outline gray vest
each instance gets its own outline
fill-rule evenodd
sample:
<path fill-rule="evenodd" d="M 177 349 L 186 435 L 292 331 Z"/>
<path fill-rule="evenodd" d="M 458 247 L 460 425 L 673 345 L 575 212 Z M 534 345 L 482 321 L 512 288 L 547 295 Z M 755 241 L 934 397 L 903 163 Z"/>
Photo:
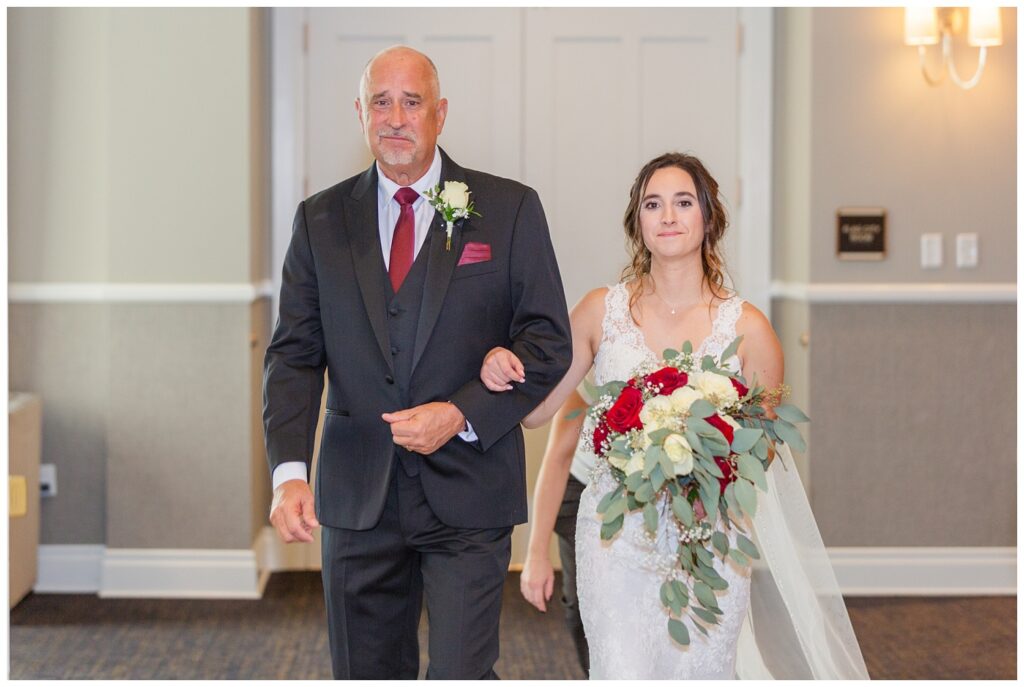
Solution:
<path fill-rule="evenodd" d="M 388 314 L 388 328 L 391 347 L 391 353 L 395 371 L 393 383 L 397 385 L 404 408 L 409 408 L 411 404 L 409 391 L 412 372 L 412 362 L 416 334 L 427 271 L 430 244 L 433 231 L 428 231 L 427 236 L 397 294 L 393 293 L 389 282 L 385 280 L 386 303 Z M 408 475 L 413 476 L 419 473 L 419 455 L 396 445 L 396 454 L 402 467 Z"/>

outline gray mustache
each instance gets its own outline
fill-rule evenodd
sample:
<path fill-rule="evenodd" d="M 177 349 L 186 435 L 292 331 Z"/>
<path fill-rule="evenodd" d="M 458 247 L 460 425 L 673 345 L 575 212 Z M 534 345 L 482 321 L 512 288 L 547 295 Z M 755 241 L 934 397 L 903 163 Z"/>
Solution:
<path fill-rule="evenodd" d="M 375 133 L 380 137 L 386 136 L 391 137 L 396 137 L 401 138 L 407 141 L 414 143 L 416 142 L 414 138 L 404 133 L 399 131 L 387 130 L 379 130 Z"/>

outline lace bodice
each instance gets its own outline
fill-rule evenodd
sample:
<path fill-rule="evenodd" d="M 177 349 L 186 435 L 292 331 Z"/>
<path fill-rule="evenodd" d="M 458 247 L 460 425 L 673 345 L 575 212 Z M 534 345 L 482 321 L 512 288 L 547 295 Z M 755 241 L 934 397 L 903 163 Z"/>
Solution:
<path fill-rule="evenodd" d="M 613 380 L 627 380 L 646 364 L 657 364 L 661 359 L 661 355 L 651 350 L 646 344 L 642 332 L 631 317 L 629 307 L 629 291 L 623 282 L 610 286 L 605 298 L 605 313 L 602 325 L 602 339 L 595 358 L 595 383 L 599 386 Z M 735 295 L 719 304 L 710 335 L 694 350 L 697 361 L 705 355 L 719 356 L 736 336 L 736 324 L 742 312 L 743 299 Z M 739 358 L 734 356 L 724 363 L 729 370 L 740 372 Z"/>

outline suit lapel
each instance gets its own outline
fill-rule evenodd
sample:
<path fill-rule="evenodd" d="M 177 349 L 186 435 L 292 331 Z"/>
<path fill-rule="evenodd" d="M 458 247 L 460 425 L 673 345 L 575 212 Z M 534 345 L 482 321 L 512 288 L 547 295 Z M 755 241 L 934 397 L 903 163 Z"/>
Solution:
<path fill-rule="evenodd" d="M 435 211 L 434 219 L 429 230 L 436 233 L 430 242 L 427 271 L 415 341 L 411 370 L 414 371 L 424 351 L 439 317 L 447 290 L 462 247 L 462 226 L 466 220 L 457 222 L 452 237 L 451 250 L 446 250 L 446 224 L 442 216 Z M 442 163 L 440 184 L 443 190 L 445 181 L 458 181 L 465 182 L 465 170 L 456 164 L 441 149 Z"/>
<path fill-rule="evenodd" d="M 386 296 L 385 289 L 389 288 L 385 275 L 379 232 L 377 197 L 377 176 L 376 165 L 372 165 L 362 176 L 352 191 L 352 202 L 345 204 L 345 217 L 356 276 L 372 329 L 384 359 L 393 374 L 394 370 L 386 317 Z"/>

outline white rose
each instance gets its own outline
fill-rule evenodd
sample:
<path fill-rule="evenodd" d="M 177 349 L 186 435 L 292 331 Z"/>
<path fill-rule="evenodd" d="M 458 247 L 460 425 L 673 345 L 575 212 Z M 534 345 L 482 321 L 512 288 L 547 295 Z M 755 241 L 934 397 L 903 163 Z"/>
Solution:
<path fill-rule="evenodd" d="M 648 432 L 653 431 L 658 426 L 663 424 L 673 413 L 673 406 L 671 400 L 666 396 L 656 396 L 646 402 L 639 415 L 641 421 Z"/>
<path fill-rule="evenodd" d="M 695 401 L 704 397 L 701 393 L 688 385 L 686 385 L 675 390 L 669 397 L 674 412 L 679 415 L 688 414 L 690 406 Z"/>
<path fill-rule="evenodd" d="M 676 475 L 684 475 L 692 473 L 693 468 L 693 460 L 692 449 L 687 440 L 682 436 L 678 434 L 671 434 L 666 439 L 664 443 L 664 449 L 669 458 L 674 465 Z"/>
<path fill-rule="evenodd" d="M 702 371 L 695 374 L 692 383 L 704 396 L 707 400 L 720 409 L 735 404 L 739 399 L 738 394 L 728 377 L 709 371 Z"/>
<path fill-rule="evenodd" d="M 469 203 L 469 194 L 468 187 L 465 183 L 454 181 L 446 181 L 444 189 L 441 193 L 441 199 L 447 204 L 455 209 L 465 209 Z"/>

